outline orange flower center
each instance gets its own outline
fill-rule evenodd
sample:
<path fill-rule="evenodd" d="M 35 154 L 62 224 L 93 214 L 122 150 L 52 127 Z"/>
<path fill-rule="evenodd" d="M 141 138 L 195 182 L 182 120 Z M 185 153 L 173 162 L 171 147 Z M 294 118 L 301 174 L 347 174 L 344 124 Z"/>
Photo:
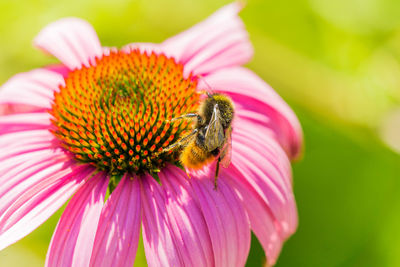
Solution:
<path fill-rule="evenodd" d="M 54 102 L 50 111 L 54 118 L 52 122 L 55 128 L 52 132 L 62 143 L 65 148 L 72 153 L 78 161 L 91 164 L 102 170 L 108 171 L 112 175 L 121 175 L 127 172 L 132 172 L 138 174 L 146 173 L 154 174 L 158 172 L 167 161 L 177 165 L 178 161 L 177 153 L 158 153 L 170 144 L 174 143 L 191 128 L 190 122 L 184 120 L 169 122 L 170 119 L 197 110 L 200 94 L 196 92 L 197 80 L 190 77 L 184 78 L 182 65 L 176 63 L 174 59 L 161 55 L 142 53 L 136 49 L 128 53 L 120 51 L 105 55 L 90 67 L 85 67 L 72 71 L 65 80 L 65 86 L 60 86 L 60 90 L 54 94 Z"/>

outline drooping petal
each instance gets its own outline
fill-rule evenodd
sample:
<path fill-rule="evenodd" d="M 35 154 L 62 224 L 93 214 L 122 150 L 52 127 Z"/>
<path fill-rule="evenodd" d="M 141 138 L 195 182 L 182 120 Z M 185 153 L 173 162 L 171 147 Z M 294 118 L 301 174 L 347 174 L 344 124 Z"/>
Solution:
<path fill-rule="evenodd" d="M 102 48 L 96 33 L 92 26 L 87 22 L 81 19 L 75 18 L 63 18 L 48 25 L 36 36 L 34 43 L 36 46 L 58 58 L 62 63 L 72 70 L 81 67 L 82 65 L 89 66 L 89 63 L 94 63 L 95 57 L 101 57 L 102 53 Z"/>
<path fill-rule="evenodd" d="M 134 261 L 138 244 L 140 230 L 141 214 L 140 187 L 139 182 L 137 177 L 131 177 L 126 174 L 122 179 L 107 201 L 102 211 L 99 224 L 97 231 L 92 254 L 90 262 L 90 266 L 109 267 L 109 266 L 128 267 L 133 266 Z"/>
<path fill-rule="evenodd" d="M 239 67 L 220 70 L 201 79 L 198 87 L 206 90 L 210 89 L 228 94 L 235 102 L 238 117 L 242 117 L 265 126 L 272 130 L 275 137 L 284 148 L 291 159 L 295 159 L 301 155 L 303 138 L 300 124 L 296 116 L 290 108 L 278 94 L 266 83 L 250 70 Z"/>
<path fill-rule="evenodd" d="M 235 124 L 232 138 L 233 142 L 232 161 L 230 168 L 221 172 L 231 178 L 229 182 L 238 192 L 242 199 L 250 220 L 251 227 L 264 248 L 269 265 L 274 265 L 281 249 L 283 241 L 287 239 L 297 228 L 297 211 L 292 190 L 290 163 L 285 153 L 275 139 L 263 133 L 262 129 L 256 128 L 248 121 L 240 119 L 240 123 Z"/>
<path fill-rule="evenodd" d="M 64 169 L 56 171 L 41 171 L 41 177 L 27 177 L 25 181 L 29 182 L 31 178 L 35 180 L 32 186 L 28 188 L 22 193 L 17 189 L 13 189 L 13 193 L 18 194 L 18 198 L 9 205 L 5 212 L 1 214 L 0 221 L 0 250 L 17 241 L 32 231 L 40 225 L 46 220 L 68 200 L 71 196 L 84 182 L 93 171 L 93 167 L 89 166 L 77 166 L 73 163 L 66 163 Z M 3 196 L 0 201 L 6 201 L 8 197 Z"/>
<path fill-rule="evenodd" d="M 64 84 L 63 76 L 55 72 L 44 69 L 37 69 L 27 72 L 18 74 L 9 79 L 5 84 L 0 87 L 0 106 L 13 105 L 17 107 L 26 107 L 26 109 L 34 111 L 42 111 L 51 107 L 51 101 L 53 98 L 54 91 L 58 90 L 59 86 Z"/>
<path fill-rule="evenodd" d="M 194 194 L 190 185 L 184 172 L 176 167 L 170 166 L 162 171 L 159 175 L 165 194 L 165 203 L 159 203 L 165 205 L 171 232 L 176 245 L 180 252 L 185 266 L 200 266 L 204 267 L 211 266 L 215 266 L 214 261 L 214 257 L 210 238 L 206 222 L 200 208 L 192 196 Z"/>
<path fill-rule="evenodd" d="M 238 177 L 243 175 L 234 168 L 231 168 L 226 174 L 233 177 L 229 180 L 229 184 L 236 189 L 243 200 L 243 204 L 248 214 L 252 230 L 260 242 L 264 250 L 267 260 L 268 266 L 274 265 L 281 251 L 284 239 L 280 235 L 280 227 L 275 217 L 267 204 L 254 190 L 246 181 L 239 181 Z"/>
<path fill-rule="evenodd" d="M 297 229 L 297 212 L 291 184 L 291 173 L 288 169 L 289 163 L 284 153 L 278 144 L 274 143 L 276 141 L 266 138 L 252 138 L 251 135 L 246 135 L 238 132 L 235 136 L 236 141 L 233 145 L 233 156 L 232 161 L 236 168 L 242 173 L 243 177 L 268 205 L 281 226 L 282 235 L 283 239 L 289 237 Z"/>
<path fill-rule="evenodd" d="M 65 209 L 53 235 L 47 255 L 46 262 L 46 266 L 72 266 L 88 266 L 90 259 L 100 216 L 103 205 L 109 179 L 105 173 L 101 172 L 92 177 L 78 190 Z"/>
<path fill-rule="evenodd" d="M 221 174 L 218 180 L 218 187 L 216 191 L 214 188 L 214 182 L 211 175 L 200 178 L 201 179 L 192 177 L 191 182 L 196 197 L 204 215 L 209 231 L 214 253 L 215 266 L 244 266 L 247 258 L 250 247 L 250 228 L 248 216 L 244 209 L 241 201 L 234 190 L 225 182 L 225 179 Z"/>
<path fill-rule="evenodd" d="M 172 226 L 168 220 L 167 211 L 165 205 L 165 195 L 159 184 L 150 176 L 146 176 L 142 181 L 142 201 L 143 209 L 142 232 L 145 251 L 147 262 L 150 267 L 161 266 L 185 266 L 184 257 L 174 239 Z"/>
<path fill-rule="evenodd" d="M 192 198 L 193 192 L 182 171 L 175 167 L 170 166 L 162 171 L 159 175 L 162 186 L 160 186 L 151 178 L 143 182 L 143 233 L 146 256 L 149 266 L 215 266 L 212 247 L 206 223 L 201 210 L 196 201 Z"/>
<path fill-rule="evenodd" d="M 185 76 L 192 72 L 195 75 L 205 75 L 222 68 L 241 65 L 249 61 L 253 53 L 253 49 L 249 41 L 247 32 L 242 21 L 239 17 L 238 14 L 242 7 L 241 3 L 235 2 L 220 9 L 204 21 L 185 31 L 165 41 L 161 44 L 162 50 L 167 56 L 172 56 L 179 62 L 184 64 Z"/>
<path fill-rule="evenodd" d="M 286 153 L 281 146 L 273 136 L 267 134 L 269 130 L 268 128 L 250 120 L 239 117 L 237 118 L 233 132 L 237 143 L 242 146 L 247 146 L 256 151 L 261 155 L 264 156 L 264 160 L 268 160 L 269 166 L 273 166 L 275 171 L 280 174 L 271 177 L 277 184 L 281 184 L 286 190 L 291 191 L 292 185 L 292 178 L 291 163 Z M 254 144 L 262 144 L 261 146 L 257 146 Z"/>

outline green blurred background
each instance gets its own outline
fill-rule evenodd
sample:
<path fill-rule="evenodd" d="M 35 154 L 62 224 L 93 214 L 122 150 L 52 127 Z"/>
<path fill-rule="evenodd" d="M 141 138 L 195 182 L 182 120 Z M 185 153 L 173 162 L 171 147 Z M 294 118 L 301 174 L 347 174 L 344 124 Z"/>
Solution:
<path fill-rule="evenodd" d="M 302 160 L 294 164 L 294 189 L 298 205 L 300 222 L 298 231 L 285 245 L 277 266 L 400 266 L 400 157 L 385 142 L 395 148 L 400 141 L 399 122 L 395 123 L 400 100 L 400 0 L 250 0 L 241 14 L 255 48 L 255 56 L 248 66 L 274 87 L 293 108 L 301 121 L 305 135 L 305 154 Z M 58 1 L 14 1 L 0 0 L 0 83 L 4 83 L 13 74 L 56 62 L 56 60 L 45 56 L 31 46 L 32 38 L 48 23 L 65 16 L 77 16 L 88 20 L 96 29 L 103 46 L 120 46 L 133 41 L 160 42 L 202 20 L 229 1 L 202 1 L 194 2 L 181 0 L 103 1 L 64 0 Z M 0 252 L 0 266 L 43 266 L 46 252 L 51 236 L 61 212 L 60 212 L 23 240 Z M 264 255 L 258 243 L 253 237 L 248 266 L 261 266 Z M 138 253 L 136 266 L 146 266 L 142 246 Z"/>

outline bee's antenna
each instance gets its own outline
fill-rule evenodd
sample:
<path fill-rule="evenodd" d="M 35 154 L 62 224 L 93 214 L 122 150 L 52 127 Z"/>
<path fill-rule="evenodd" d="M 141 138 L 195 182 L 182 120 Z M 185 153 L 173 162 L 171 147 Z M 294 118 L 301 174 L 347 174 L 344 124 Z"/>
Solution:
<path fill-rule="evenodd" d="M 207 86 L 209 90 L 210 91 L 205 91 L 205 92 L 209 98 L 210 97 L 214 94 L 214 93 L 211 87 L 207 82 L 205 78 L 201 75 L 199 73 L 198 77 L 201 78 L 201 79 Z"/>

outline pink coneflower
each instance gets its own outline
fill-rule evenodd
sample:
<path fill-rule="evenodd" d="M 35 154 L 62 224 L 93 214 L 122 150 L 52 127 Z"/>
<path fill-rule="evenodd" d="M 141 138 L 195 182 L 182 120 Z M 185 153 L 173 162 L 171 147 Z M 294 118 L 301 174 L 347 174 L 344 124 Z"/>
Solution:
<path fill-rule="evenodd" d="M 252 54 L 252 48 L 242 22 L 238 16 L 241 6 L 235 3 L 222 8 L 206 20 L 186 31 L 159 44 L 133 43 L 119 50 L 101 47 L 96 33 L 87 22 L 74 18 L 62 19 L 51 24 L 41 31 L 35 40 L 35 45 L 58 58 L 62 65 L 38 69 L 13 76 L 0 90 L 0 188 L 0 250 L 25 236 L 46 220 L 70 198 L 53 235 L 46 259 L 46 266 L 133 266 L 141 229 L 148 266 L 244 266 L 250 247 L 250 230 L 254 232 L 265 250 L 268 264 L 273 265 L 276 261 L 283 243 L 297 228 L 297 213 L 292 190 L 290 159 L 297 157 L 301 151 L 302 133 L 297 118 L 288 106 L 270 87 L 251 71 L 239 66 L 249 61 Z M 169 119 L 191 112 L 196 112 L 201 101 L 201 91 L 211 89 L 231 97 L 235 105 L 232 139 L 232 161 L 228 168 L 222 168 L 217 181 L 219 186 L 214 190 L 214 163 L 191 175 L 177 167 L 179 159 L 174 152 L 158 153 L 181 138 L 190 131 L 192 124 L 187 120 L 173 121 Z"/>

